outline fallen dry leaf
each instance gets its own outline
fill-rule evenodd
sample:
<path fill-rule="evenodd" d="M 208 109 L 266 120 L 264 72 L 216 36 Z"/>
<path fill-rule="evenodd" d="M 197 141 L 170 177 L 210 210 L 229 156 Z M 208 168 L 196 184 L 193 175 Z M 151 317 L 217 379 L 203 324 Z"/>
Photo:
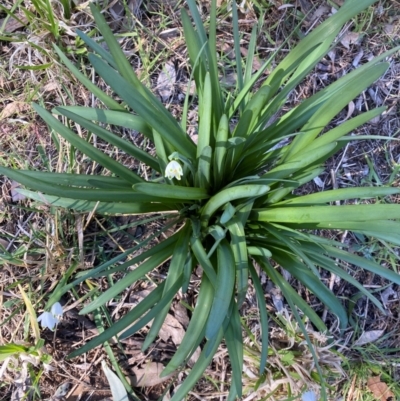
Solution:
<path fill-rule="evenodd" d="M 164 66 L 158 77 L 157 84 L 157 88 L 160 95 L 163 101 L 168 100 L 171 96 L 173 92 L 176 81 L 177 76 L 175 67 L 172 62 L 167 62 Z"/>
<path fill-rule="evenodd" d="M 28 20 L 24 15 L 18 14 L 17 17 L 19 19 L 11 18 L 13 17 L 9 18 L 8 19 L 2 32 L 10 33 L 15 31 L 25 26 L 25 25 L 28 21 Z M 2 27 L 6 18 L 4 18 L 0 20 L 0 28 Z"/>
<path fill-rule="evenodd" d="M 29 104 L 25 102 L 15 101 L 8 104 L 7 104 L 3 110 L 0 115 L 0 121 L 13 115 L 22 113 L 30 109 L 30 105 Z"/>
<path fill-rule="evenodd" d="M 392 34 L 394 31 L 394 25 L 392 24 L 385 24 L 384 26 L 384 30 L 386 34 Z"/>
<path fill-rule="evenodd" d="M 14 202 L 18 202 L 18 201 L 26 199 L 27 198 L 16 190 L 19 188 L 21 188 L 21 186 L 18 182 L 14 181 L 12 181 L 10 191 L 13 203 Z"/>
<path fill-rule="evenodd" d="M 175 317 L 170 314 L 168 314 L 159 332 L 159 336 L 164 342 L 168 342 L 169 337 L 176 346 L 180 345 L 185 334 L 183 327 Z"/>
<path fill-rule="evenodd" d="M 374 377 L 370 377 L 367 382 L 367 385 L 369 389 L 373 394 L 376 399 L 380 401 L 395 401 L 395 397 L 393 393 L 388 387 L 386 383 L 382 382 L 381 383 L 380 376 L 376 376 Z"/>
<path fill-rule="evenodd" d="M 355 32 L 348 32 L 339 40 L 346 49 L 350 49 L 350 45 L 353 44 L 358 44 L 360 41 L 362 37 L 363 36 L 359 33 Z"/>
<path fill-rule="evenodd" d="M 111 15 L 115 21 L 119 21 L 124 15 L 125 14 L 125 10 L 124 6 L 122 2 L 118 0 L 118 1 L 112 3 L 112 5 L 109 9 Z"/>
<path fill-rule="evenodd" d="M 387 309 L 387 305 L 389 301 L 389 298 L 393 296 L 394 299 L 398 298 L 397 297 L 397 292 L 392 289 L 392 286 L 390 286 L 384 290 L 381 294 L 381 298 L 383 306 Z"/>
<path fill-rule="evenodd" d="M 324 185 L 324 183 L 319 176 L 315 177 L 314 176 L 313 180 L 316 185 L 321 188 L 324 188 L 325 183 Z"/>
<path fill-rule="evenodd" d="M 257 56 L 255 55 L 253 59 L 252 67 L 252 71 L 254 72 L 260 70 L 263 65 L 263 63 L 259 60 Z M 240 47 L 240 51 L 242 55 L 243 56 L 247 58 L 248 56 L 248 49 L 244 48 L 245 47 Z M 264 74 L 267 74 L 268 72 L 269 71 L 264 71 Z"/>
<path fill-rule="evenodd" d="M 2 238 L 0 238 L 0 250 L 3 249 L 7 249 L 10 243 L 10 242 Z M 0 377 L 1 379 L 1 374 Z"/>
<path fill-rule="evenodd" d="M 220 83 L 225 87 L 235 87 L 237 83 L 237 77 L 236 73 L 231 73 L 224 76 L 220 79 Z"/>
<path fill-rule="evenodd" d="M 319 19 L 325 15 L 328 15 L 330 10 L 328 6 L 326 5 L 322 5 L 316 9 L 313 13 L 310 19 L 312 21 L 318 20 Z"/>
<path fill-rule="evenodd" d="M 348 111 L 346 116 L 344 120 L 341 121 L 341 123 L 342 123 L 350 118 L 354 112 L 355 108 L 355 105 L 353 101 L 349 101 L 351 102 L 348 105 Z"/>
<path fill-rule="evenodd" d="M 370 331 L 367 331 L 362 333 L 358 340 L 354 343 L 355 346 L 359 346 L 367 344 L 375 341 L 381 337 L 384 334 L 385 330 L 374 330 Z"/>
<path fill-rule="evenodd" d="M 60 87 L 59 86 L 57 82 L 50 82 L 44 86 L 43 89 L 44 92 L 48 92 L 56 90 Z"/>
<path fill-rule="evenodd" d="M 183 338 L 186 332 L 182 325 L 175 317 L 170 314 L 168 314 L 159 332 L 159 336 L 163 341 L 167 343 L 170 337 L 177 348 L 181 343 Z M 135 304 L 139 303 L 143 299 L 150 293 L 150 290 L 144 290 L 130 295 L 129 301 Z M 193 366 L 198 359 L 201 353 L 201 349 L 199 346 L 187 362 L 189 366 Z M 151 323 L 146 326 L 151 327 Z"/>
<path fill-rule="evenodd" d="M 300 6 L 304 14 L 307 14 L 313 7 L 313 5 L 307 0 L 300 0 Z"/>
<path fill-rule="evenodd" d="M 142 3 L 142 0 L 129 0 L 128 3 L 128 7 L 132 13 L 136 16 L 138 16 L 140 7 Z"/>
<path fill-rule="evenodd" d="M 170 338 L 177 347 L 180 345 L 185 334 L 185 330 L 179 321 L 175 317 L 170 314 L 168 314 L 159 332 L 159 336 L 165 343 Z M 201 350 L 198 346 L 196 350 L 188 361 L 188 366 L 193 366 L 196 361 L 200 357 Z"/>
<path fill-rule="evenodd" d="M 132 385 L 136 387 L 150 387 L 155 386 L 169 379 L 174 373 L 161 378 L 159 377 L 161 373 L 164 368 L 163 364 L 154 362 L 150 362 L 140 367 L 133 367 L 133 371 L 135 375 L 134 377 L 130 376 L 130 380 Z"/>
<path fill-rule="evenodd" d="M 188 328 L 187 327 L 189 324 L 188 310 L 187 309 L 182 303 L 179 302 L 174 305 L 174 315 L 175 317 L 184 328 Z"/>

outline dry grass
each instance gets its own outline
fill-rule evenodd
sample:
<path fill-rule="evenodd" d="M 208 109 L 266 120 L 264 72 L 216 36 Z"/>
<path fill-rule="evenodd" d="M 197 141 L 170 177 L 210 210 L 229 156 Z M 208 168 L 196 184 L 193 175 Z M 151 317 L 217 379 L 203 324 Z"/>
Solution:
<path fill-rule="evenodd" d="M 13 188 L 16 184 L 3 177 L 0 204 L 0 323 L 0 344 L 33 342 L 25 303 L 17 284 L 21 285 L 38 314 L 48 296 L 68 269 L 75 264 L 78 269 L 91 268 L 160 228 L 159 222 L 136 226 L 133 218 L 105 218 L 61 211 L 16 197 Z M 64 104 L 95 105 L 96 100 L 58 63 L 51 46 L 55 36 L 43 29 L 39 19 L 34 18 L 24 26 L 8 25 L 10 40 L 0 42 L 0 163 L 7 166 L 63 172 L 68 169 L 71 156 L 69 145 L 48 131 L 48 127 L 31 112 L 29 101 L 41 102 L 47 109 Z M 77 316 L 81 299 L 90 290 L 83 286 L 67 294 L 63 300 L 67 313 L 56 332 L 42 331 L 46 352 L 53 358 L 51 371 L 43 371 L 40 363 L 21 381 L 23 361 L 16 362 L 1 374 L 0 400 L 16 399 L 17 389 L 36 388 L 40 393 L 30 392 L 30 399 L 52 399 L 61 385 L 67 384 L 63 397 L 67 400 L 102 400 L 111 395 L 100 367 L 107 354 L 100 348 L 72 361 L 64 359 L 69 352 L 98 332 L 90 317 Z M 188 88 L 187 56 L 178 13 L 182 1 L 148 1 L 139 8 L 141 1 L 130 0 L 127 6 L 134 14 L 125 14 L 117 8 L 118 2 L 112 2 L 107 9 L 106 15 L 139 76 L 157 92 L 160 88 L 159 75 L 166 63 L 172 63 L 177 72 L 177 80 L 166 99 L 167 107 L 179 118 L 183 97 Z M 286 309 L 279 310 L 279 298 L 267 297 L 268 309 L 271 314 L 271 355 L 268 375 L 260 379 L 257 372 L 258 345 L 255 340 L 259 327 L 254 294 L 250 291 L 242 312 L 248 329 L 245 343 L 248 347 L 244 372 L 245 400 L 257 400 L 270 394 L 272 399 L 285 399 L 290 391 L 299 392 L 307 387 L 317 388 L 311 359 L 299 333 Z M 378 343 L 380 348 L 399 349 L 399 292 L 385 282 L 355 270 L 352 274 L 372 290 L 391 289 L 385 302 L 386 316 L 354 293 L 354 289 L 330 276 L 322 277 L 342 300 L 354 299 L 355 325 L 343 334 L 335 330 L 336 319 L 328 314 L 326 320 L 343 355 L 347 355 L 347 364 L 315 333 L 315 344 L 336 392 L 351 377 L 358 374 L 356 359 L 367 354 L 353 346 L 362 333 L 383 330 Z M 285 109 L 289 109 L 360 64 L 391 47 L 400 40 L 400 3 L 396 0 L 383 0 L 343 31 L 342 41 L 318 66 L 290 97 Z M 263 10 L 249 3 L 240 16 L 244 58 L 253 24 L 259 24 L 258 55 L 253 67 L 257 69 L 290 34 L 310 8 L 314 9 L 282 51 L 282 56 L 295 44 L 298 38 L 326 18 L 333 3 L 322 0 L 290 2 L 294 6 L 281 7 L 287 1 L 277 0 L 272 2 L 260 1 Z M 371 183 L 398 185 L 399 148 L 398 141 L 351 141 L 342 152 L 331 159 L 320 179 L 302 190 L 309 191 Z M 400 59 L 395 55 L 385 76 L 357 98 L 331 124 L 336 125 L 358 112 L 384 104 L 388 106 L 387 113 L 357 131 L 354 135 L 373 135 L 398 136 L 400 125 Z M 153 363 L 160 363 L 170 358 L 179 340 L 172 336 L 185 331 L 189 313 L 182 303 L 193 304 L 199 278 L 193 275 L 191 297 L 177 300 L 172 309 L 173 327 L 143 355 L 140 350 L 144 332 L 140 333 L 123 343 L 123 349 L 113 348 L 126 376 L 133 376 Z M 191 400 L 223 400 L 227 394 L 230 371 L 226 350 L 221 347 L 207 373 L 190 395 Z M 84 67 L 86 58 L 72 31 L 77 27 L 87 32 L 94 28 L 84 3 L 67 22 L 56 9 L 56 15 L 64 24 L 57 43 L 72 50 L 70 56 L 96 81 L 93 71 Z M 376 258 L 389 267 L 398 269 L 398 250 L 345 233 L 338 233 L 336 238 L 351 245 L 354 251 Z M 232 82 L 232 34 L 224 2 L 222 6 L 218 38 L 226 83 Z M 108 307 L 114 320 L 124 314 L 150 287 L 150 283 L 143 282 L 130 289 L 117 301 Z M 142 399 L 157 399 L 172 389 L 173 380 L 135 389 Z M 77 154 L 72 169 L 76 172 L 98 172 L 97 165 Z M 98 139 L 97 146 L 135 169 L 142 168 Z M 151 153 L 151 146 L 137 133 L 122 130 L 121 135 L 129 138 Z M 293 281 L 295 288 L 323 315 L 324 309 L 307 290 Z M 386 353 L 382 351 L 368 361 L 372 367 L 383 366 Z M 97 280 L 99 289 L 108 287 L 108 280 Z M 203 16 L 207 18 L 208 2 L 202 2 Z M 194 102 L 191 122 L 196 122 L 196 106 Z M 125 229 L 117 233 L 114 227 L 127 224 Z M 396 370 L 390 374 L 393 381 L 400 375 Z M 4 6 L 10 10 L 13 3 L 5 1 Z M 184 372 L 173 379 L 183 380 Z M 356 385 L 365 386 L 365 379 Z M 7 15 L 0 12 L 0 20 Z M 23 2 L 30 11 L 29 2 Z"/>

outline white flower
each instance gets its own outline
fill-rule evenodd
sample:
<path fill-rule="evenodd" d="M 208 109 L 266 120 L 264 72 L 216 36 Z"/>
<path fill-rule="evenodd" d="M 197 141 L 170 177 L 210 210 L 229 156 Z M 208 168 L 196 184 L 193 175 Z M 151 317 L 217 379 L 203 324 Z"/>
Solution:
<path fill-rule="evenodd" d="M 40 322 L 43 329 L 48 328 L 53 331 L 55 326 L 58 324 L 63 313 L 63 311 L 62 306 L 57 301 L 52 307 L 50 312 L 44 312 L 37 318 L 38 322 Z"/>
<path fill-rule="evenodd" d="M 41 325 L 43 329 L 48 328 L 53 331 L 55 326 L 55 325 L 59 323 L 59 320 L 52 315 L 52 313 L 48 312 L 44 312 L 37 318 L 38 322 L 41 322 Z"/>
<path fill-rule="evenodd" d="M 171 160 L 166 167 L 165 174 L 165 175 L 168 179 L 172 179 L 175 178 L 178 180 L 180 180 L 183 174 L 183 171 L 181 166 L 177 161 Z"/>
<path fill-rule="evenodd" d="M 317 401 L 317 397 L 315 393 L 312 391 L 308 391 L 302 394 L 302 401 Z"/>
<path fill-rule="evenodd" d="M 61 317 L 63 313 L 63 309 L 60 303 L 58 302 L 56 302 L 51 308 L 51 314 L 55 317 Z"/>

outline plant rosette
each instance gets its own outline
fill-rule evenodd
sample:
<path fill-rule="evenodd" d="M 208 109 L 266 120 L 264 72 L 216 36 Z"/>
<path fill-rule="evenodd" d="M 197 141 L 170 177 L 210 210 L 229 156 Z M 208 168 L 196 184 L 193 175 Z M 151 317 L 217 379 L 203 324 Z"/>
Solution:
<path fill-rule="evenodd" d="M 347 134 L 382 113 L 385 107 L 368 111 L 326 130 L 333 118 L 355 98 L 384 74 L 389 65 L 386 60 L 400 48 L 395 48 L 366 63 L 274 119 L 285 103 L 288 96 L 326 54 L 345 23 L 377 0 L 347 0 L 339 10 L 300 41 L 272 71 L 257 91 L 252 90 L 281 48 L 253 75 L 252 70 L 257 34 L 255 27 L 250 39 L 246 66 L 242 69 L 237 9 L 232 1 L 232 16 L 237 78 L 236 88 L 228 93 L 222 90 L 219 77 L 216 43 L 217 20 L 216 1 L 212 1 L 207 35 L 195 1 L 187 0 L 192 19 L 184 8 L 181 16 L 198 103 L 198 139 L 196 145 L 187 134 L 187 119 L 190 103 L 187 93 L 181 121 L 177 121 L 150 90 L 140 82 L 99 10 L 93 4 L 89 5 L 110 53 L 78 29 L 78 35 L 92 51 L 88 56 L 92 67 L 122 101 L 118 102 L 97 87 L 55 46 L 61 60 L 84 86 L 104 105 L 100 108 L 70 106 L 56 107 L 52 113 L 35 104 L 34 108 L 47 124 L 75 148 L 109 171 L 111 175 L 92 175 L 13 170 L 0 166 L 0 172 L 31 189 L 19 189 L 27 197 L 60 207 L 103 214 L 140 214 L 172 219 L 176 233 L 142 253 L 135 252 L 149 242 L 143 241 L 120 256 L 77 276 L 67 284 L 63 281 L 52 294 L 57 299 L 74 286 L 88 279 L 120 272 L 126 274 L 82 310 L 82 315 L 96 310 L 164 263 L 169 262 L 167 275 L 139 304 L 70 356 L 75 357 L 105 342 L 116 335 L 121 339 L 129 337 L 153 320 L 143 346 L 144 351 L 156 338 L 177 292 L 188 290 L 192 271 L 201 265 L 202 275 L 198 295 L 184 339 L 161 375 L 167 375 L 182 367 L 201 344 L 202 352 L 184 381 L 172 397 L 172 401 L 183 399 L 205 371 L 222 340 L 226 342 L 232 369 L 232 380 L 229 401 L 242 395 L 243 343 L 240 313 L 251 280 L 257 297 L 262 333 L 257 339 L 261 345 L 260 372 L 265 370 L 268 349 L 268 319 L 264 292 L 257 272 L 259 267 L 281 291 L 303 331 L 321 377 L 321 396 L 326 399 L 324 380 L 303 322 L 305 315 L 321 333 L 328 330 L 319 315 L 297 293 L 277 267 L 282 267 L 320 300 L 337 318 L 342 329 L 347 327 L 349 316 L 342 303 L 319 277 L 323 269 L 347 281 L 383 311 L 381 303 L 346 271 L 347 264 L 364 269 L 400 285 L 400 277 L 396 272 L 348 251 L 345 244 L 315 234 L 315 230 L 347 230 L 400 246 L 400 205 L 384 203 L 366 204 L 353 200 L 382 198 L 399 193 L 399 188 L 376 186 L 335 189 L 299 196 L 293 192 L 319 175 L 324 170 L 323 163 L 355 137 Z M 75 123 L 148 167 L 147 181 L 129 168 L 114 160 L 70 129 Z M 151 155 L 102 126 L 116 125 L 140 132 L 154 144 L 156 155 Z M 67 127 L 52 114 L 62 115 L 71 121 Z M 348 200 L 352 203 L 337 206 L 335 202 Z M 132 259 L 119 263 L 131 253 Z M 307 392 L 302 398 L 313 399 Z"/>

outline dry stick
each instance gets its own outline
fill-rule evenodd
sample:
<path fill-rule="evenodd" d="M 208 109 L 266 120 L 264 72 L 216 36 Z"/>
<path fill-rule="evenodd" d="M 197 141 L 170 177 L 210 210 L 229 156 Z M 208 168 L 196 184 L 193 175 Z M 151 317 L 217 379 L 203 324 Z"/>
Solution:
<path fill-rule="evenodd" d="M 107 235 L 110 239 L 118 248 L 121 252 L 125 252 L 126 250 L 121 246 L 119 244 L 110 233 L 108 233 L 106 229 L 96 217 L 94 217 L 94 218 L 96 222 L 101 228 L 103 231 L 107 233 Z"/>
<path fill-rule="evenodd" d="M 220 390 L 221 394 L 220 397 L 220 401 L 224 401 L 224 384 L 226 372 L 225 366 L 223 366 L 223 368 L 221 374 L 221 381 Z M 225 365 L 224 363 L 224 359 L 222 359 L 222 365 Z"/>
<path fill-rule="evenodd" d="M 289 372 L 280 360 L 280 356 L 279 358 L 278 353 L 275 348 L 275 347 L 271 345 L 271 348 L 274 352 L 276 356 L 276 358 L 274 358 L 275 362 L 279 369 L 284 372 L 292 390 L 295 389 L 298 391 L 300 391 L 300 389 L 298 385 L 292 378 Z"/>
<path fill-rule="evenodd" d="M 333 186 L 333 189 L 337 189 L 338 187 L 336 180 L 336 173 L 339 167 L 343 160 L 348 147 L 347 145 L 339 164 L 335 170 L 335 172 L 332 168 L 330 172 Z M 329 288 L 332 292 L 334 284 L 337 277 L 336 274 L 332 273 L 331 274 L 329 285 Z M 325 305 L 322 317 L 322 319 L 325 323 L 326 320 L 327 314 L 327 308 Z M 341 238 L 341 243 L 344 243 L 345 240 L 349 231 L 345 230 Z M 337 206 L 340 206 L 340 201 L 335 201 L 335 202 Z M 339 259 L 337 258 L 335 259 L 337 265 L 339 263 Z"/>
<path fill-rule="evenodd" d="M 78 380 L 78 383 L 74 385 L 67 395 L 66 394 L 66 399 L 69 399 L 74 392 L 77 387 L 83 383 L 86 384 L 83 381 L 84 378 L 89 375 L 90 369 L 93 366 L 97 365 L 104 357 L 103 355 L 100 356 L 98 360 L 95 360 L 102 349 L 103 348 L 99 348 L 96 352 L 94 357 L 93 358 L 93 362 L 91 362 L 89 366 L 86 370 L 81 376 Z"/>
<path fill-rule="evenodd" d="M 83 216 L 79 213 L 76 217 L 76 228 L 78 236 L 78 244 L 79 260 L 82 267 L 84 266 L 84 245 L 83 226 Z"/>
<path fill-rule="evenodd" d="M 355 385 L 357 377 L 357 375 L 354 375 L 354 377 L 351 383 L 351 385 L 346 398 L 346 401 L 350 401 L 352 400 L 354 395 Z"/>
<path fill-rule="evenodd" d="M 350 142 L 348 142 L 346 146 L 342 156 L 334 172 L 331 168 L 331 177 L 334 189 L 337 189 L 338 187 L 336 180 L 336 174 L 344 159 L 348 149 Z M 336 275 L 332 273 L 330 281 L 329 288 L 331 291 L 333 288 L 334 282 L 336 278 Z M 348 232 L 346 229 L 345 231 L 342 235 L 341 239 L 341 243 L 345 243 L 344 242 L 347 236 Z M 340 205 L 340 201 L 335 201 L 336 205 L 338 206 Z M 324 319 L 326 319 L 326 310 L 324 310 Z M 339 259 L 336 259 L 336 263 L 339 263 Z"/>
<path fill-rule="evenodd" d="M 193 396 L 197 399 L 201 401 L 208 401 L 204 398 L 203 398 L 197 394 L 191 391 L 188 393 Z"/>
<path fill-rule="evenodd" d="M 22 224 L 23 225 L 18 224 L 18 229 L 12 240 L 11 240 L 6 248 L 7 251 L 9 251 L 15 241 L 16 240 L 23 229 L 23 228 L 35 214 L 33 211 L 28 217 Z M 42 245 L 44 244 L 39 244 Z M 29 234 L 28 235 L 29 237 Z"/>

